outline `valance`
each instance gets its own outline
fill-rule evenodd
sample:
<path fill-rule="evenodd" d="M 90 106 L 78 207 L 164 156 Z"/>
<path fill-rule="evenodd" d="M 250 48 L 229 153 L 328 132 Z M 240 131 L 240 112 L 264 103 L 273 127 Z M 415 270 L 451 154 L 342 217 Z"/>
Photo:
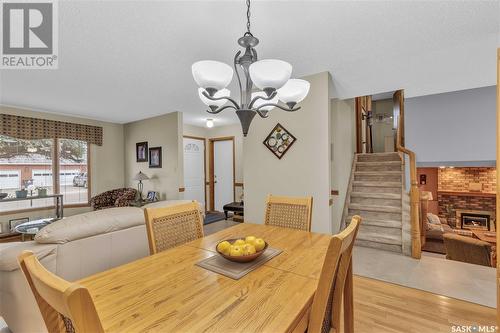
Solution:
<path fill-rule="evenodd" d="M 26 117 L 4 114 L 0 114 L 0 134 L 20 139 L 31 140 L 57 138 L 71 139 L 84 141 L 101 146 L 102 144 L 102 127 L 73 123 Z"/>

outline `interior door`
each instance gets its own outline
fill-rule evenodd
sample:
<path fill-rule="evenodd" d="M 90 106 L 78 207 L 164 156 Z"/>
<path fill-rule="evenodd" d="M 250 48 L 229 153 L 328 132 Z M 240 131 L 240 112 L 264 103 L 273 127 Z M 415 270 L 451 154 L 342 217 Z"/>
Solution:
<path fill-rule="evenodd" d="M 213 178 L 214 184 L 214 209 L 223 212 L 223 206 L 234 201 L 234 147 L 234 140 L 219 140 L 217 141 L 213 141 L 213 163 L 214 173 Z"/>
<path fill-rule="evenodd" d="M 205 207 L 205 140 L 185 137 L 183 140 L 184 160 L 184 184 L 185 190 L 183 199 L 196 200 Z"/>

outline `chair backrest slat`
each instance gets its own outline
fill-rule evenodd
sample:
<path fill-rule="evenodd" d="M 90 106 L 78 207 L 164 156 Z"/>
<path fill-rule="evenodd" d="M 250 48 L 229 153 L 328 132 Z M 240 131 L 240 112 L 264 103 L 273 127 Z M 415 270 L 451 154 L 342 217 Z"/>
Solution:
<path fill-rule="evenodd" d="M 198 203 L 194 201 L 190 203 L 177 205 L 168 207 L 154 208 L 147 208 L 144 210 L 149 246 L 150 250 L 150 254 L 154 254 L 199 238 L 203 238 L 203 223 Z"/>
<path fill-rule="evenodd" d="M 342 299 L 344 295 L 344 287 L 347 279 L 352 277 L 352 259 L 352 250 L 361 220 L 360 216 L 354 216 L 351 221 L 348 227 L 338 234 L 333 236 L 331 240 L 326 254 L 317 289 L 313 302 L 308 328 L 308 332 L 318 333 L 321 332 L 329 332 L 332 327 L 337 333 L 340 326 L 340 318 L 342 303 Z M 352 298 L 349 303 L 352 304 Z M 344 311 L 350 311 L 348 308 Z"/>
<path fill-rule="evenodd" d="M 90 294 L 86 288 L 77 284 L 71 283 L 51 273 L 41 264 L 33 253 L 29 251 L 24 251 L 18 258 L 19 263 L 36 300 L 47 328 L 50 333 L 57 332 L 63 333 L 78 332 L 93 332 L 100 333 L 104 331 Z"/>
<path fill-rule="evenodd" d="M 312 197 L 292 197 L 268 195 L 266 205 L 265 220 L 265 224 L 307 231 L 311 231 L 311 223 L 313 199 Z"/>

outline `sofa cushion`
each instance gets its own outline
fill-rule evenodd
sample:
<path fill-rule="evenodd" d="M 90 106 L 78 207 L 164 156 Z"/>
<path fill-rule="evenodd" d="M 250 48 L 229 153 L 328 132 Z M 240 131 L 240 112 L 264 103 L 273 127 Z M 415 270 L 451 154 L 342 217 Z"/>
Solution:
<path fill-rule="evenodd" d="M 427 217 L 428 223 L 438 225 L 442 224 L 440 218 L 436 215 L 432 213 L 427 213 Z"/>
<path fill-rule="evenodd" d="M 4 243 L 0 244 L 0 271 L 13 271 L 19 269 L 17 257 L 25 250 L 32 251 L 39 260 L 41 260 L 46 257 L 56 252 L 56 245 L 42 244 L 38 244 L 32 240 L 27 242 L 20 242 Z"/>
<path fill-rule="evenodd" d="M 114 231 L 128 228 L 144 224 L 144 214 L 141 209 L 134 207 L 119 207 L 85 213 L 71 216 L 55 222 L 45 227 L 36 234 L 35 239 L 36 243 L 56 243 L 60 244 L 75 240 L 89 237 L 100 234 L 109 233 Z"/>

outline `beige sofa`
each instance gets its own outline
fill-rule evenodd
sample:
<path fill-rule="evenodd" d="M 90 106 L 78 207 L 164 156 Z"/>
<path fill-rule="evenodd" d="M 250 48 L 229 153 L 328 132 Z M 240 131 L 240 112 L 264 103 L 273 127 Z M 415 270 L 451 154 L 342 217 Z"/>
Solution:
<path fill-rule="evenodd" d="M 73 281 L 149 255 L 147 235 L 145 229 L 143 209 L 133 207 L 122 207 L 85 213 L 65 218 L 46 227 L 37 234 L 34 241 L 7 243 L 0 244 L 0 313 L 13 333 L 47 332 L 45 326 L 32 294 L 18 266 L 17 257 L 23 250 L 30 250 L 34 252 L 45 267 L 62 278 Z M 190 201 L 180 200 L 155 202 L 144 207 L 156 207 L 169 206 Z"/>

